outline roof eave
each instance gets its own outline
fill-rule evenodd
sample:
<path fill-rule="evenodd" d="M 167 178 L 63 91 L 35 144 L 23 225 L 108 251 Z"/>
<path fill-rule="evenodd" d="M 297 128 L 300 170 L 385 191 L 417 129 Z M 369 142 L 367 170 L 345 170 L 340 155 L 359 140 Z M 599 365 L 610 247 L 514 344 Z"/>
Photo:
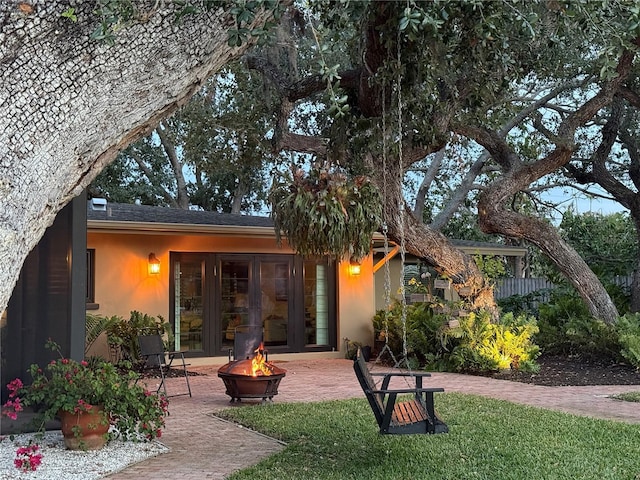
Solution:
<path fill-rule="evenodd" d="M 120 233 L 145 234 L 164 234 L 168 235 L 175 234 L 216 234 L 228 236 L 247 236 L 269 238 L 275 238 L 275 233 L 273 227 L 251 226 L 223 225 L 184 224 L 153 222 L 123 222 L 108 220 L 87 220 L 87 232 Z"/>

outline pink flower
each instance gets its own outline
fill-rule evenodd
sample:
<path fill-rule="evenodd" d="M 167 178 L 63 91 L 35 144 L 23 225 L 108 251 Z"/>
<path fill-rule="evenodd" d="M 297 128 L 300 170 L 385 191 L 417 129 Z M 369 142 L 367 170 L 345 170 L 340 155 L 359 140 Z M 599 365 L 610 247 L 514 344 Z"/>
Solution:
<path fill-rule="evenodd" d="M 83 360 L 79 363 L 83 366 L 86 367 L 88 366 L 88 362 L 87 362 L 84 360 Z"/>
<path fill-rule="evenodd" d="M 4 414 L 9 418 L 13 420 L 16 420 L 17 418 L 17 413 L 14 411 L 9 411 Z"/>
<path fill-rule="evenodd" d="M 17 413 L 22 411 L 23 409 L 20 398 L 16 396 L 14 400 L 8 400 L 3 407 L 2 411 L 2 415 L 6 416 L 13 420 L 17 420 Z"/>
<path fill-rule="evenodd" d="M 17 393 L 17 391 L 23 387 L 23 384 L 20 378 L 17 378 L 13 380 L 8 384 L 7 385 L 7 389 L 11 392 L 9 395 L 10 398 L 15 396 Z"/>
<path fill-rule="evenodd" d="M 25 447 L 19 447 L 16 451 L 16 458 L 14 461 L 14 466 L 24 472 L 35 471 L 41 463 L 42 458 L 42 454 L 38 453 L 39 447 L 38 445 L 32 445 Z"/>

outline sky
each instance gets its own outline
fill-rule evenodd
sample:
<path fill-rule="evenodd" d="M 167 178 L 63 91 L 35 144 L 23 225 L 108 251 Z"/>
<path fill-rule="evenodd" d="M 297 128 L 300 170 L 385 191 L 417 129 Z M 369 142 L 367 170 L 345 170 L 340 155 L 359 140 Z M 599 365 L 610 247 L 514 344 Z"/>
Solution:
<path fill-rule="evenodd" d="M 542 197 L 549 201 L 559 205 L 559 210 L 564 211 L 572 207 L 575 213 L 582 214 L 591 212 L 605 215 L 619 212 L 628 211 L 624 207 L 617 202 L 605 199 L 595 198 L 588 198 L 582 193 L 574 191 L 570 192 L 562 188 L 555 188 L 545 193 Z M 556 216 L 553 217 L 558 223 L 561 219 L 559 211 Z M 604 196 L 604 191 L 592 188 L 593 191 L 600 191 Z"/>

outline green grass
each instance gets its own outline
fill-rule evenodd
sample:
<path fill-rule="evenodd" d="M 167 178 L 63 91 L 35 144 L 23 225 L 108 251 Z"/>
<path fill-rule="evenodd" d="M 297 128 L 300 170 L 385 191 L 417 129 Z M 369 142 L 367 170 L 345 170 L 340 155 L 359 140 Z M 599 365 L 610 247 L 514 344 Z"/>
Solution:
<path fill-rule="evenodd" d="M 435 396 L 438 413 L 449 426 L 450 434 L 383 436 L 379 434 L 373 415 L 365 399 L 299 404 L 276 404 L 265 406 L 249 406 L 224 410 L 220 416 L 287 442 L 287 448 L 254 466 L 236 473 L 229 479 L 348 479 L 385 480 L 438 479 L 467 480 L 476 479 L 499 480 L 521 479 L 560 480 L 594 479 L 640 480 L 640 426 L 581 417 L 470 395 L 448 393 Z"/>
<path fill-rule="evenodd" d="M 629 392 L 612 395 L 611 398 L 612 398 L 624 401 L 633 402 L 640 402 L 640 391 L 638 392 Z"/>

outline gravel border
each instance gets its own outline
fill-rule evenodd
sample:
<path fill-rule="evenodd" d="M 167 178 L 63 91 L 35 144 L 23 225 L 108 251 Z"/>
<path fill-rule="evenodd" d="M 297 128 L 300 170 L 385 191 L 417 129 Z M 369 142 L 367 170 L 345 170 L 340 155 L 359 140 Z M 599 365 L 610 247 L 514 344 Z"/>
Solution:
<path fill-rule="evenodd" d="M 0 480 L 18 479 L 41 480 L 95 480 L 119 471 L 131 465 L 169 451 L 167 447 L 157 441 L 147 442 L 126 442 L 119 440 L 112 440 L 102 449 L 91 451 L 73 451 L 65 449 L 61 431 L 48 431 L 41 440 L 34 440 L 40 447 L 40 452 L 43 456 L 41 464 L 35 472 L 22 472 L 14 466 L 17 448 L 28 445 L 30 440 L 34 439 L 34 434 L 25 434 L 13 435 L 13 439 L 8 435 L 0 438 Z"/>

